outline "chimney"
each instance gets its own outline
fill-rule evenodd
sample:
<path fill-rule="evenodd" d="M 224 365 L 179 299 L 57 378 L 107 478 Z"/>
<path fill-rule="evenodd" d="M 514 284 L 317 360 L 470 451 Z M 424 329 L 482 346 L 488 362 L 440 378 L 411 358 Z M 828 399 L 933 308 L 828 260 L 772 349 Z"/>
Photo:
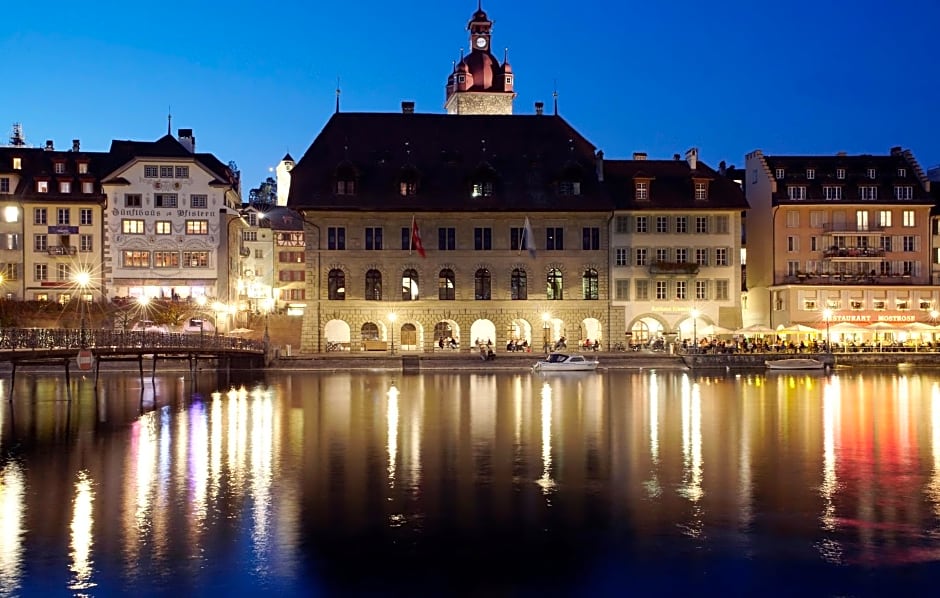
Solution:
<path fill-rule="evenodd" d="M 401 104 L 402 114 L 414 114 L 415 110 L 415 101 L 402 101 Z"/>
<path fill-rule="evenodd" d="M 723 159 L 719 164 L 719 174 L 721 175 L 725 175 L 727 171 L 727 168 L 726 163 Z"/>
<path fill-rule="evenodd" d="M 54 151 L 54 144 L 53 140 L 46 140 L 45 145 L 45 151 Z"/>
<path fill-rule="evenodd" d="M 673 156 L 674 161 L 679 161 L 681 158 L 680 154 L 676 153 Z"/>
<path fill-rule="evenodd" d="M 890 154 L 893 156 L 897 156 L 902 155 L 902 147 L 900 146 L 895 146 L 890 149 Z"/>
<path fill-rule="evenodd" d="M 643 161 L 647 160 L 647 153 L 645 152 L 634 152 L 633 155 L 633 160 L 638 161 Z"/>
<path fill-rule="evenodd" d="M 180 143 L 191 153 L 195 153 L 195 149 L 196 141 L 192 129 L 178 129 L 178 138 Z"/>
<path fill-rule="evenodd" d="M 78 139 L 73 139 L 72 142 L 72 152 L 79 152 L 80 150 L 80 140 Z"/>
<path fill-rule="evenodd" d="M 536 115 L 540 115 L 539 116 L 543 115 L 544 111 L 544 102 L 540 101 L 536 101 L 538 102 L 535 102 L 535 107 Z"/>
<path fill-rule="evenodd" d="M 602 150 L 598 150 L 595 157 L 597 162 L 595 163 L 597 180 L 600 182 L 604 182 L 604 153 Z"/>
<path fill-rule="evenodd" d="M 697 166 L 698 152 L 698 148 L 690 148 L 685 155 L 686 160 L 688 163 L 691 170 L 696 170 Z"/>

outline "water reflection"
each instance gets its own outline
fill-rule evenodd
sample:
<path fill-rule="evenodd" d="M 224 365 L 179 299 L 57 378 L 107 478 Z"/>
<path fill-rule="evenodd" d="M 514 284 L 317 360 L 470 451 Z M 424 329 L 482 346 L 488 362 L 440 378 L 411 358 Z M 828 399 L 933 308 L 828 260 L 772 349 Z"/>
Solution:
<path fill-rule="evenodd" d="M 153 409 L 140 412 L 140 387 L 118 377 L 106 381 L 98 400 L 52 401 L 26 394 L 2 410 L 0 445 L 6 449 L 0 479 L 0 585 L 6 593 L 30 594 L 47 578 L 57 591 L 116 593 L 127 584 L 160 593 L 206 594 L 224 584 L 264 591 L 313 591 L 371 576 L 383 579 L 434 567 L 439 580 L 481 578 L 498 569 L 509 577 L 525 571 L 517 556 L 523 553 L 587 585 L 606 558 L 615 560 L 614 570 L 642 576 L 644 559 L 665 559 L 676 573 L 794 564 L 839 568 L 863 566 L 872 570 L 937 562 L 940 544 L 940 379 L 931 373 L 863 371 L 829 376 L 785 375 L 697 376 L 686 372 L 652 371 L 544 377 L 525 374 L 414 375 L 332 373 L 273 376 L 264 383 L 228 388 L 193 399 L 190 387 L 170 377 L 153 385 Z M 37 554 L 35 569 L 25 578 L 24 554 Z M 27 504 L 27 489 L 45 500 Z"/>

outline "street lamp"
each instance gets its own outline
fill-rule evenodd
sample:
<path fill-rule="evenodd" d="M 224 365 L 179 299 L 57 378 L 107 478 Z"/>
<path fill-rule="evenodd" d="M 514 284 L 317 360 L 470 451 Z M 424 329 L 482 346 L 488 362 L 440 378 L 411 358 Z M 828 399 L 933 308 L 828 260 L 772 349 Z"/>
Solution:
<path fill-rule="evenodd" d="M 827 308 L 823 310 L 823 316 L 826 323 L 826 338 L 827 352 L 831 352 L 830 329 L 830 322 L 833 312 L 831 308 Z"/>
<path fill-rule="evenodd" d="M 91 282 L 91 275 L 86 271 L 80 271 L 75 274 L 74 281 L 79 288 L 80 314 L 80 344 L 82 348 L 86 348 L 87 344 L 86 331 L 85 298 L 86 291 Z"/>
<path fill-rule="evenodd" d="M 542 314 L 543 326 L 543 352 L 548 353 L 550 350 L 550 314 L 546 312 Z"/>
<path fill-rule="evenodd" d="M 394 329 L 395 323 L 397 316 L 394 312 L 389 314 L 388 318 L 391 323 L 390 329 L 390 354 L 394 356 Z"/>
<path fill-rule="evenodd" d="M 693 329 L 693 340 L 692 347 L 697 350 L 697 320 L 700 314 L 699 310 L 695 309 L 690 310 L 690 315 L 692 319 Z"/>

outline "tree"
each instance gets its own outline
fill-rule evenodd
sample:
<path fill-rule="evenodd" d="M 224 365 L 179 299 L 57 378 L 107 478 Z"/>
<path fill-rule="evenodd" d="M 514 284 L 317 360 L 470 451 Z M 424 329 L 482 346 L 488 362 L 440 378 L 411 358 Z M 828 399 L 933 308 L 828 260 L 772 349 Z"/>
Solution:
<path fill-rule="evenodd" d="M 258 187 L 250 190 L 248 202 L 250 205 L 259 207 L 263 209 L 272 207 L 276 205 L 277 197 L 277 183 L 275 179 L 271 177 L 267 177 Z"/>

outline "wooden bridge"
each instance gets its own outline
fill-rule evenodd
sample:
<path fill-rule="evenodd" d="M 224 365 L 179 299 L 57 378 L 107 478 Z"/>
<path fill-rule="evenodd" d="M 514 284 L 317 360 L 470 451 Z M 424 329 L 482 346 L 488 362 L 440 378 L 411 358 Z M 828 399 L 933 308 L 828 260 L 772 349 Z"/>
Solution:
<path fill-rule="evenodd" d="M 68 383 L 72 363 L 85 372 L 94 369 L 96 387 L 102 363 L 136 361 L 142 378 L 145 359 L 151 363 L 151 375 L 155 375 L 159 360 L 188 360 L 190 372 L 195 372 L 200 361 L 211 361 L 219 368 L 258 369 L 267 365 L 269 352 L 265 343 L 228 336 L 201 333 L 191 334 L 75 329 L 0 329 L 0 363 L 8 362 L 12 367 L 11 388 L 13 387 L 17 368 L 21 366 L 63 366 Z"/>

